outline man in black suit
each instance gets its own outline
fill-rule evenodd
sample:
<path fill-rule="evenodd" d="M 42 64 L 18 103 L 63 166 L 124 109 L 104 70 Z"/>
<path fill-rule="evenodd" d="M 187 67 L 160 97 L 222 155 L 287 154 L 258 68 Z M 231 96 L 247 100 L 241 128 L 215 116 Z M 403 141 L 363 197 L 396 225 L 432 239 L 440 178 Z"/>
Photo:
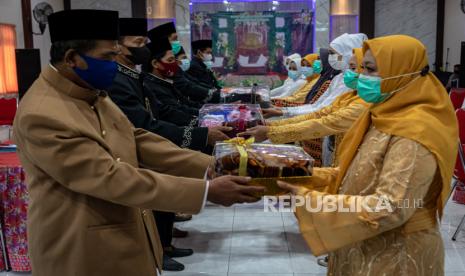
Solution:
<path fill-rule="evenodd" d="M 205 84 L 199 82 L 189 75 L 186 71 L 189 70 L 191 61 L 187 56 L 182 46 L 181 49 L 177 55 L 175 55 L 178 64 L 181 69 L 177 71 L 173 78 L 175 88 L 179 91 L 190 100 L 203 104 L 208 103 L 219 103 L 220 99 L 220 93 L 219 89 L 209 87 Z"/>
<path fill-rule="evenodd" d="M 193 56 L 190 68 L 187 72 L 192 78 L 196 80 L 200 83 L 210 88 L 222 89 L 218 82 L 211 69 L 212 63 L 212 40 L 199 40 L 192 42 L 192 43 L 192 48 Z"/>
<path fill-rule="evenodd" d="M 145 46 L 147 38 L 147 23 L 145 18 L 120 18 L 120 42 L 121 52 L 116 58 L 118 65 L 118 71 L 113 83 L 108 90 L 109 95 L 113 101 L 125 114 L 135 127 L 145 129 L 168 139 L 179 146 L 200 151 L 209 151 L 209 145 L 214 145 L 216 141 L 221 141 L 226 137 L 221 130 L 195 127 L 197 123 L 197 117 L 190 114 L 186 114 L 175 108 L 168 109 L 151 93 L 146 93 L 143 88 L 144 74 L 139 73 L 136 69 L 136 65 L 144 63 L 151 59 L 151 51 Z M 172 259 L 172 257 L 186 256 L 192 254 L 192 249 L 175 248 L 171 245 L 174 217 L 174 213 L 160 212 L 155 212 L 157 227 L 164 250 L 163 270 L 178 271 L 185 269 L 182 264 Z M 160 112 L 161 108 L 171 123 L 160 119 Z"/>

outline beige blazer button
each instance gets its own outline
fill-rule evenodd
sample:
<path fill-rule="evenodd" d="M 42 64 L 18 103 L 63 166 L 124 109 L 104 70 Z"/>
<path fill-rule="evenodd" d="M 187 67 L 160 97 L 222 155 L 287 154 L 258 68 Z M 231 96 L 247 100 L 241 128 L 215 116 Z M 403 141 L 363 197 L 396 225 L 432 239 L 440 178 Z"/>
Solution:
<path fill-rule="evenodd" d="M 116 160 L 117 162 L 121 162 L 121 158 L 117 158 Z"/>
<path fill-rule="evenodd" d="M 106 135 L 106 131 L 104 129 L 102 132 L 102 136 L 105 136 Z"/>
<path fill-rule="evenodd" d="M 95 107 L 93 106 L 89 107 L 93 110 L 95 110 Z"/>

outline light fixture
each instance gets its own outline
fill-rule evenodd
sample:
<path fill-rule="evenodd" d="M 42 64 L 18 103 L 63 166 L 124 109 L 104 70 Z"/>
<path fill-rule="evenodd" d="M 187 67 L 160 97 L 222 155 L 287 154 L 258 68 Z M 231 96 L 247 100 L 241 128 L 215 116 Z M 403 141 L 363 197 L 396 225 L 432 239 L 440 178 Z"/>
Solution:
<path fill-rule="evenodd" d="M 228 5 L 230 3 L 226 0 L 225 0 L 222 2 L 226 5 Z"/>
<path fill-rule="evenodd" d="M 272 4 L 275 6 L 279 5 L 279 1 L 272 1 Z"/>

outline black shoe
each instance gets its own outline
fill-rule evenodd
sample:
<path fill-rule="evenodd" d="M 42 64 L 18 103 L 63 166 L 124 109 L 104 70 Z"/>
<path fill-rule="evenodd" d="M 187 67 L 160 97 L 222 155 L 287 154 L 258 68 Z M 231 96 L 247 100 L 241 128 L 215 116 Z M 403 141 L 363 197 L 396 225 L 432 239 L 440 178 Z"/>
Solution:
<path fill-rule="evenodd" d="M 328 267 L 328 264 L 329 260 L 328 256 L 327 256 L 323 258 L 319 258 L 318 257 L 317 262 L 320 266 L 327 267 Z"/>
<path fill-rule="evenodd" d="M 164 248 L 164 255 L 166 255 L 172 258 L 177 258 L 190 256 L 194 253 L 192 249 L 188 249 L 176 248 L 173 246 L 169 246 L 171 247 Z"/>
<path fill-rule="evenodd" d="M 183 271 L 185 268 L 186 267 L 182 264 L 173 259 L 168 256 L 164 255 L 163 258 L 163 270 L 166 271 Z"/>
<path fill-rule="evenodd" d="M 180 213 L 176 213 L 175 216 L 175 220 L 173 221 L 178 222 L 183 222 L 188 221 L 192 219 L 192 215 Z"/>
<path fill-rule="evenodd" d="M 173 229 L 173 237 L 176 238 L 184 238 L 188 236 L 188 231 L 181 230 L 175 227 Z"/>

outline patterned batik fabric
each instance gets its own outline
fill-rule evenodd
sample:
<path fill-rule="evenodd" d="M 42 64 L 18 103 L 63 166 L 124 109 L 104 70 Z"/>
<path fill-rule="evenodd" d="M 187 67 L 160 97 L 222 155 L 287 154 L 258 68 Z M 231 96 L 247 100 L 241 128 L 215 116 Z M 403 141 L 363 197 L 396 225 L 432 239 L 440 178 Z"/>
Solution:
<path fill-rule="evenodd" d="M 314 166 L 315 167 L 321 167 L 322 165 L 322 145 L 323 139 L 321 138 L 316 138 L 318 139 L 314 139 L 303 141 L 302 140 L 301 145 L 305 151 L 309 154 L 315 159 Z"/>
<path fill-rule="evenodd" d="M 326 92 L 329 87 L 331 83 L 331 80 L 327 80 L 329 81 L 324 82 L 320 88 L 319 89 L 315 96 L 310 100 L 309 104 L 313 104 L 314 103 Z"/>
<path fill-rule="evenodd" d="M 4 241 L 6 245 L 7 257 L 12 271 L 21 272 L 26 272 L 31 271 L 31 266 L 28 254 L 27 229 L 28 192 L 26 187 L 24 171 L 22 167 L 17 165 L 11 166 L 4 165 L 0 167 L 0 189 L 1 203 L 0 205 L 2 217 L 2 226 Z M 3 256 L 0 264 L 4 263 Z"/>
<path fill-rule="evenodd" d="M 271 101 L 274 106 L 279 107 L 291 107 L 300 106 L 304 104 L 305 103 L 290 102 L 285 100 L 279 99 L 272 99 Z"/>

